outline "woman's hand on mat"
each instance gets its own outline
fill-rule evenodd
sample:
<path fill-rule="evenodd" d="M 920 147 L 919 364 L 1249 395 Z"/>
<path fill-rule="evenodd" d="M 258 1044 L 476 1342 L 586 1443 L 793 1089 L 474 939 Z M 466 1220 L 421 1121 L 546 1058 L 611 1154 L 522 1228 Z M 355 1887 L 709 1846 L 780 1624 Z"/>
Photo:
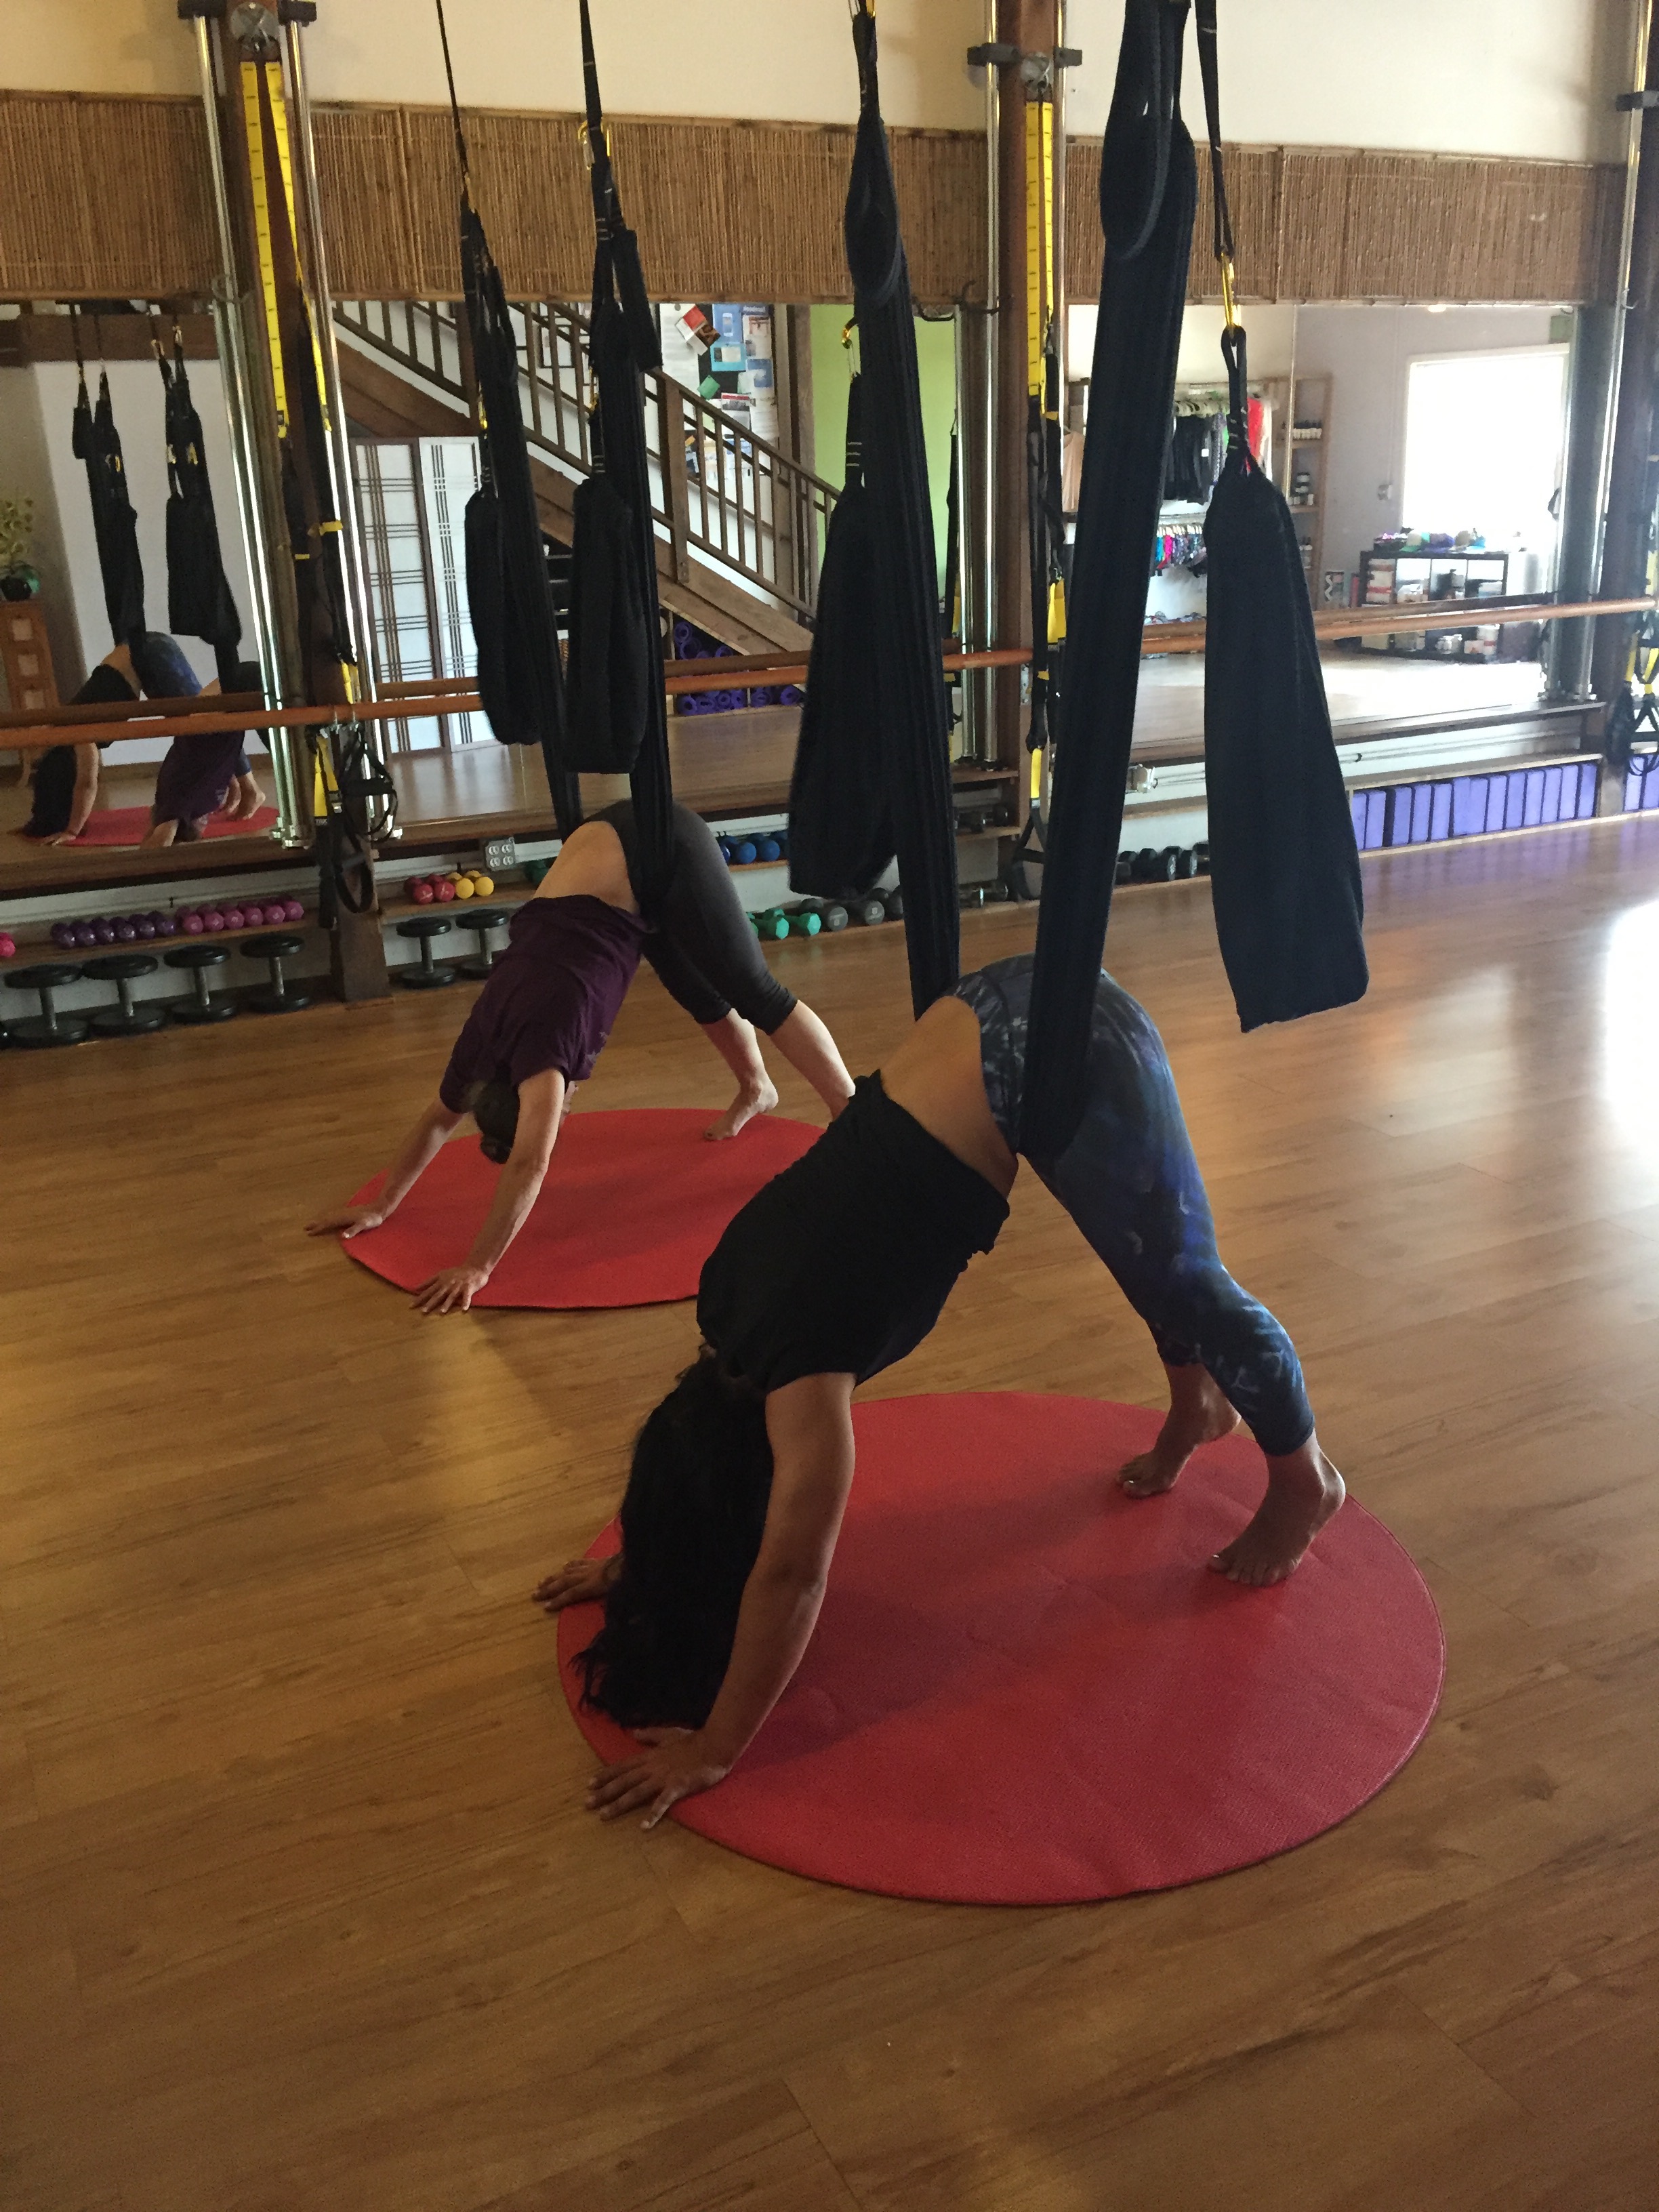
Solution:
<path fill-rule="evenodd" d="M 453 1310 L 469 1310 L 473 1297 L 487 1285 L 490 1271 L 469 1263 L 441 1271 L 419 1290 L 414 1302 L 416 1310 L 430 1315 L 440 1315 Z"/>
<path fill-rule="evenodd" d="M 702 1732 L 675 1729 L 647 1729 L 635 1731 L 639 1742 L 647 1747 L 641 1755 L 600 1769 L 589 1787 L 586 1805 L 607 1821 L 646 1807 L 642 1827 L 651 1830 L 678 1800 L 715 1786 L 729 1771 L 729 1763 L 712 1757 Z"/>
<path fill-rule="evenodd" d="M 345 1240 L 380 1225 L 386 1217 L 379 1208 L 373 1206 L 348 1206 L 325 1214 L 306 1224 L 306 1234 L 317 1237 L 337 1232 Z"/>
<path fill-rule="evenodd" d="M 576 1604 L 602 1600 L 618 1578 L 623 1563 L 621 1553 L 603 1559 L 583 1559 L 573 1560 L 544 1578 L 532 1592 L 532 1600 L 550 1614 Z"/>

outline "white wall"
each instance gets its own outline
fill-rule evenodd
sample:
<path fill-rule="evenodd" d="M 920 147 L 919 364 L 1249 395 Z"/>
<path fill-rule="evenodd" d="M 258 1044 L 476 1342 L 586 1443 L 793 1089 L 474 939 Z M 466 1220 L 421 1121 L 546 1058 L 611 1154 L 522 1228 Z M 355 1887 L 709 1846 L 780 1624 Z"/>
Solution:
<path fill-rule="evenodd" d="M 1581 161 L 1622 158 L 1626 121 L 1611 110 L 1613 94 L 1632 82 L 1636 9 L 1630 0 L 1249 0 L 1217 12 L 1222 133 L 1232 142 L 1386 148 Z M 1121 0 L 1067 0 L 1066 42 L 1084 51 L 1084 64 L 1068 77 L 1067 127 L 1080 134 L 1102 132 L 1110 102 L 1122 17 Z M 1203 133 L 1203 100 L 1191 22 L 1182 79 L 1184 113 L 1195 138 Z"/>
<path fill-rule="evenodd" d="M 69 558 L 60 523 L 39 386 L 33 369 L 0 368 L 0 495 L 20 495 L 33 501 L 32 559 L 41 577 L 40 606 L 44 615 L 59 696 L 67 698 L 83 678 L 81 639 L 75 617 Z"/>
<path fill-rule="evenodd" d="M 1633 0 L 1255 0 L 1220 9 L 1223 128 L 1234 141 L 1461 151 L 1570 160 L 1618 158 L 1624 138 L 1610 96 L 1630 79 Z M 857 98 L 845 0 L 594 0 L 595 37 L 605 94 L 614 112 L 852 121 Z M 196 85 L 193 40 L 170 0 L 4 0 L 0 85 L 131 93 L 192 91 Z M 478 106 L 574 111 L 581 104 L 575 9 L 569 0 L 447 0 L 460 98 Z M 321 100 L 441 103 L 445 99 L 434 12 L 428 0 L 324 0 L 306 47 L 314 94 Z M 879 14 L 884 112 L 893 123 L 973 130 L 983 118 L 980 82 L 962 58 L 985 34 L 982 0 L 882 0 Z M 1068 0 L 1066 36 L 1085 57 L 1071 80 L 1070 127 L 1098 134 L 1108 112 L 1122 16 L 1121 0 Z M 1196 135 L 1203 109 L 1190 38 L 1186 111 Z"/>
<path fill-rule="evenodd" d="M 1326 507 L 1322 566 L 1356 570 L 1359 555 L 1381 531 L 1402 526 L 1440 527 L 1430 519 L 1404 517 L 1401 506 L 1407 389 L 1410 361 L 1425 356 L 1548 343 L 1552 313 L 1546 308 L 1329 306 L 1301 308 L 1297 321 L 1297 374 L 1329 373 L 1333 378 L 1330 438 L 1324 459 Z"/>

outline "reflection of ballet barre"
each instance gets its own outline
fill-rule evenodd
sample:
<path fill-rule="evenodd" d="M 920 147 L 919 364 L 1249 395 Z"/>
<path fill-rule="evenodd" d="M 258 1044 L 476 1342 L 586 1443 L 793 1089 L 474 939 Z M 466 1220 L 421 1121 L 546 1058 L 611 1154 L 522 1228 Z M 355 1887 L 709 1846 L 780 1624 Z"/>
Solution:
<path fill-rule="evenodd" d="M 368 720 L 405 720 L 483 710 L 483 701 L 470 678 L 446 678 L 386 687 L 395 696 L 354 705 L 270 709 L 251 694 L 224 699 L 139 702 L 125 719 L 100 706 L 59 708 L 50 720 L 12 712 L 0 716 L 5 749 L 40 750 L 67 742 L 101 742 L 236 730 L 311 727 Z M 1461 628 L 1624 615 L 1659 610 L 1659 599 L 1645 597 L 1577 602 L 1474 599 L 1316 611 L 1311 619 L 1321 639 L 1358 636 L 1369 632 Z M 750 678 L 755 689 L 805 681 L 809 665 L 797 655 L 732 655 L 664 663 L 665 688 L 669 693 L 708 690 L 724 678 Z M 1144 654 L 1203 652 L 1205 623 L 1194 621 L 1146 625 L 1142 634 Z M 1011 646 L 943 654 L 944 671 L 1025 665 L 1030 648 Z"/>

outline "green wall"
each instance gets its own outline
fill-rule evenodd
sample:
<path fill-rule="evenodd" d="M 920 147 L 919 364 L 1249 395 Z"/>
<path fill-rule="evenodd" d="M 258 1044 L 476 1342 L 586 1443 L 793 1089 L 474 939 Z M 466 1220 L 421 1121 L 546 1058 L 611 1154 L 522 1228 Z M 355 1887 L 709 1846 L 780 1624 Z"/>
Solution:
<path fill-rule="evenodd" d="M 936 554 L 942 574 L 946 544 L 951 435 L 956 407 L 955 322 L 917 319 L 915 324 L 921 403 L 934 520 Z M 821 306 L 811 308 L 811 362 L 816 474 L 838 488 L 843 480 L 848 359 L 841 344 L 841 333 L 852 312 L 850 307 Z"/>

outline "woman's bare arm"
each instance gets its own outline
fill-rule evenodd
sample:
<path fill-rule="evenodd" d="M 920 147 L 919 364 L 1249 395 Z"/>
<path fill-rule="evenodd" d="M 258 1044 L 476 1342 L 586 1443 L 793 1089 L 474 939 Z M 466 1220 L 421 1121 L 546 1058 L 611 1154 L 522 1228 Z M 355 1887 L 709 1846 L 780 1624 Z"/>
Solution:
<path fill-rule="evenodd" d="M 469 1309 L 473 1296 L 486 1284 L 533 1207 L 545 1176 L 562 1118 L 566 1080 L 559 1071 L 550 1070 L 527 1079 L 519 1086 L 519 1118 L 512 1152 L 500 1175 L 492 1204 L 465 1261 L 440 1272 L 416 1293 L 416 1310 L 433 1315 Z"/>
<path fill-rule="evenodd" d="M 728 1670 L 707 1722 L 697 1731 L 639 1730 L 646 1753 L 600 1771 L 589 1792 L 588 1804 L 608 1820 L 646 1807 L 645 1827 L 653 1826 L 679 1798 L 717 1784 L 745 1749 L 792 1680 L 816 1626 L 854 1473 L 854 1452 L 850 1401 L 854 1378 L 851 1374 L 824 1374 L 803 1378 L 768 1396 L 765 1412 L 775 1462 L 771 1495 L 758 1557 L 745 1585 Z"/>
<path fill-rule="evenodd" d="M 365 1206 L 348 1205 L 328 1212 L 307 1224 L 307 1234 L 317 1236 L 337 1232 L 345 1239 L 381 1224 L 392 1213 L 464 1116 L 449 1109 L 438 1098 L 428 1106 L 399 1148 L 386 1172 L 381 1190 L 374 1200 Z"/>
<path fill-rule="evenodd" d="M 75 744 L 76 774 L 69 819 L 64 832 L 45 842 L 54 844 L 67 842 L 81 835 L 95 805 L 100 775 L 100 754 L 95 742 Z"/>

